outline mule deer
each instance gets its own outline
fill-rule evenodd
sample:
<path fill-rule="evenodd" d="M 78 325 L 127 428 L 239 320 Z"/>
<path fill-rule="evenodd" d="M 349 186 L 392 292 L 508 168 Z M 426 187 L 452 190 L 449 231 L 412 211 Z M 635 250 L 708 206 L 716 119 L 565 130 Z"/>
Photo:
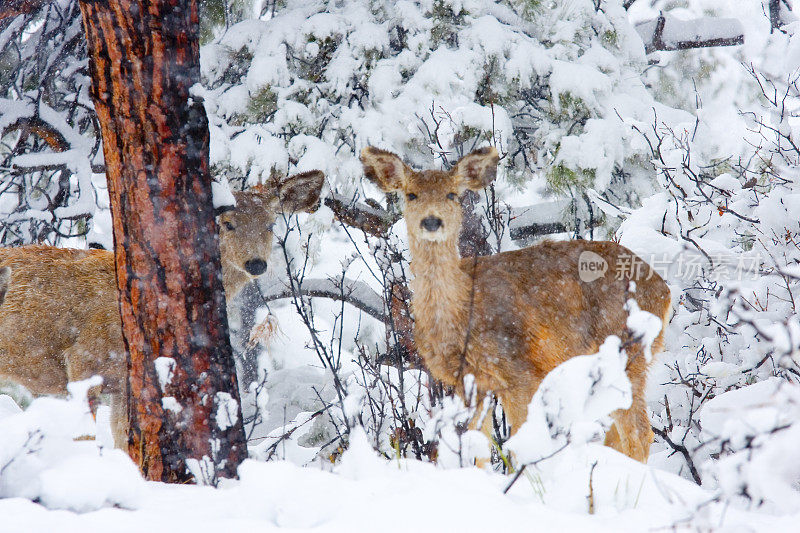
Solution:
<path fill-rule="evenodd" d="M 610 266 L 622 260 L 639 260 L 632 252 L 617 243 L 588 241 L 545 242 L 531 247 L 489 256 L 460 258 L 456 247 L 463 217 L 459 197 L 466 189 L 481 190 L 495 179 L 499 155 L 493 147 L 479 149 L 461 158 L 450 171 L 414 171 L 392 153 L 367 146 L 361 154 L 365 175 L 385 192 L 400 192 L 405 195 L 405 211 L 411 256 L 411 284 L 415 342 L 426 366 L 435 378 L 463 393 L 463 376 L 473 374 L 479 395 L 492 390 L 502 403 L 513 433 L 527 418 L 527 407 L 543 378 L 559 364 L 576 355 L 595 353 L 609 334 L 625 338 L 627 314 L 623 307 L 629 297 L 634 295 L 640 308 L 666 320 L 670 309 L 670 292 L 664 281 L 645 264 L 618 280 L 613 271 L 588 283 L 579 278 L 579 258 L 584 251 L 596 254 Z M 644 400 L 647 366 L 641 347 L 636 343 L 626 349 L 630 359 L 626 370 L 632 384 L 633 402 L 628 410 L 614 412 L 614 423 L 606 436 L 606 444 L 635 459 L 646 462 L 653 437 Z M 653 343 L 654 353 L 663 347 L 663 331 Z M 631 281 L 635 282 L 635 294 L 627 292 Z"/>
<path fill-rule="evenodd" d="M 107 393 L 111 395 L 113 429 L 116 447 L 126 448 L 127 432 L 126 364 L 118 299 L 113 252 L 104 250 L 81 250 L 33 245 L 0 249 L 0 294 L 5 293 L 5 300 L 0 305 L 0 377 L 19 383 L 35 394 L 66 394 L 68 382 L 100 375 L 104 380 L 101 391 L 93 390 L 92 394 Z M 317 205 L 324 176 L 319 170 L 293 176 L 269 186 L 257 186 L 249 191 L 234 193 L 237 206 L 218 215 L 223 281 L 227 302 L 231 301 L 248 281 L 265 273 L 272 246 L 272 228 L 279 208 L 287 212 L 311 209 Z"/>

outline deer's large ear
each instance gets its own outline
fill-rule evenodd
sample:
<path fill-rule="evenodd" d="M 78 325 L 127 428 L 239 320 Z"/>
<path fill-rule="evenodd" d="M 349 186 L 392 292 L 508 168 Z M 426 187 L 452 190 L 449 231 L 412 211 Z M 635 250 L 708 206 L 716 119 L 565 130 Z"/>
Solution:
<path fill-rule="evenodd" d="M 499 155 L 497 151 L 494 147 L 491 146 L 478 149 L 462 157 L 456 164 L 452 171 L 464 188 L 472 190 L 479 190 L 485 188 L 496 178 Z"/>
<path fill-rule="evenodd" d="M 312 211 L 318 207 L 321 190 L 324 180 L 324 173 L 318 170 L 314 170 L 293 175 L 287 178 L 278 185 L 278 197 L 280 205 L 285 212 Z"/>
<path fill-rule="evenodd" d="M 385 192 L 391 192 L 401 190 L 405 182 L 406 176 L 410 170 L 398 156 L 390 152 L 382 150 L 370 146 L 363 149 L 361 153 L 361 160 L 363 165 L 365 176 Z"/>
<path fill-rule="evenodd" d="M 0 268 L 0 304 L 2 304 L 4 300 L 10 282 L 11 268 L 9 267 Z"/>

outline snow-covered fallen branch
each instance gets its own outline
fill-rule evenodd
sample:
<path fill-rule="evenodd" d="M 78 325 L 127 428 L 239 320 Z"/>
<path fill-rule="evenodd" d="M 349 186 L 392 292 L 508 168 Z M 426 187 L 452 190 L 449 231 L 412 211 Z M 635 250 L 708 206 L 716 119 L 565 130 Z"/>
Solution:
<path fill-rule="evenodd" d="M 553 234 L 574 231 L 576 223 L 567 223 L 568 215 L 572 214 L 574 220 L 578 221 L 588 229 L 599 226 L 603 221 L 603 217 L 598 213 L 591 213 L 587 207 L 573 199 L 559 199 L 511 209 L 509 225 L 509 235 L 513 241 L 523 241 L 524 245 L 528 239 Z"/>
<path fill-rule="evenodd" d="M 645 45 L 645 51 L 649 54 L 656 51 L 672 51 L 697 48 L 740 45 L 744 43 L 744 28 L 738 19 L 726 18 L 705 17 L 692 20 L 681 20 L 669 15 L 661 13 L 657 19 L 636 24 L 635 28 L 642 38 Z"/>

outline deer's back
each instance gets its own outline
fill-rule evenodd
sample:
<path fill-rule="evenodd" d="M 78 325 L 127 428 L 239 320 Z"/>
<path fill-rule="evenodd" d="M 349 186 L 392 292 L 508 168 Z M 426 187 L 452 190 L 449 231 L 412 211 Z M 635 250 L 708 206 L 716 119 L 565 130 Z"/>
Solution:
<path fill-rule="evenodd" d="M 116 388 L 115 377 L 120 357 L 124 357 L 112 252 L 99 250 L 75 250 L 41 246 L 24 246 L 0 249 L 0 266 L 11 266 L 12 273 L 5 301 L 0 307 L 0 375 L 21 383 L 35 393 L 64 393 L 67 381 L 67 366 L 71 364 L 71 374 L 78 380 L 96 373 L 104 375 L 109 386 Z"/>
<path fill-rule="evenodd" d="M 468 361 L 478 370 L 477 374 L 486 374 L 488 388 L 496 389 L 525 387 L 532 376 L 541 379 L 558 364 L 576 355 L 595 353 L 608 335 L 623 335 L 628 314 L 623 307 L 628 298 L 635 298 L 640 308 L 660 317 L 665 316 L 670 304 L 670 294 L 666 283 L 643 262 L 638 272 L 633 268 L 618 277 L 616 266 L 626 264 L 627 258 L 639 259 L 629 250 L 613 242 L 581 241 L 543 242 L 528 248 L 481 258 L 476 263 L 470 258 L 462 260 L 462 268 L 468 272 L 475 268 L 474 309 Z M 591 281 L 582 281 L 579 275 L 579 257 L 586 251 L 599 255 L 608 263 L 608 269 L 603 276 Z M 635 292 L 627 292 L 630 280 L 636 283 Z"/>

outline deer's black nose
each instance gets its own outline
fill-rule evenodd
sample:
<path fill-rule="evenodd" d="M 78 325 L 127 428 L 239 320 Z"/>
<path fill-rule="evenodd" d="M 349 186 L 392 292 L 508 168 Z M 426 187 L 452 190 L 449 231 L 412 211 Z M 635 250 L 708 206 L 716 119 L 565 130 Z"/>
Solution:
<path fill-rule="evenodd" d="M 426 230 L 433 232 L 437 230 L 442 227 L 443 223 L 441 219 L 437 217 L 432 216 L 428 216 L 421 221 L 421 227 Z"/>
<path fill-rule="evenodd" d="M 251 259 L 246 261 L 244 265 L 246 271 L 252 275 L 258 276 L 264 273 L 267 269 L 267 264 L 264 260 L 260 259 Z"/>

